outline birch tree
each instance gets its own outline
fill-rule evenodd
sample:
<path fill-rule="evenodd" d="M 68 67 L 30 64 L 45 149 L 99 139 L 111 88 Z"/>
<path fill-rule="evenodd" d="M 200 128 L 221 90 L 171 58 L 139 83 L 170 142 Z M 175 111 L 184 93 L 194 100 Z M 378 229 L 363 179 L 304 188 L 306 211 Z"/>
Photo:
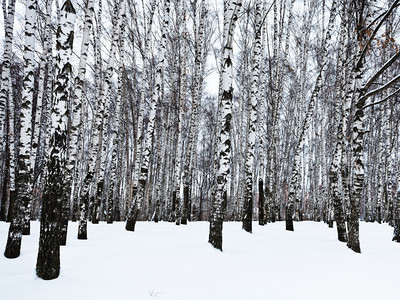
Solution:
<path fill-rule="evenodd" d="M 340 105 L 344 96 L 343 89 L 343 81 L 346 79 L 344 75 L 345 52 L 347 17 L 347 5 L 342 3 L 341 18 L 342 18 L 339 33 L 339 40 L 336 77 L 336 85 L 335 96 L 337 104 L 335 106 L 336 111 L 334 112 L 335 120 L 335 124 L 337 124 L 337 131 L 336 136 L 337 140 L 333 157 L 330 168 L 329 175 L 332 202 L 334 209 L 334 216 L 336 223 L 339 241 L 347 242 L 347 233 L 345 220 L 344 201 L 342 201 L 342 190 L 339 182 L 342 158 L 345 154 L 344 143 L 343 124 L 341 120 L 341 113 L 342 109 Z"/>
<path fill-rule="evenodd" d="M 64 179 L 64 172 L 67 158 L 66 156 L 68 112 L 68 104 L 70 100 L 70 88 L 72 67 L 71 63 L 74 35 L 74 26 L 76 14 L 76 9 L 77 2 L 73 0 L 68 0 L 63 2 L 60 13 L 60 21 L 57 31 L 57 71 L 55 93 L 51 116 L 51 126 L 50 155 L 48 161 L 48 178 L 45 185 L 42 208 L 40 230 L 39 248 L 36 267 L 36 273 L 38 277 L 46 280 L 58 278 L 60 270 L 60 221 L 61 207 L 63 192 L 62 188 Z"/>
<path fill-rule="evenodd" d="M 261 10 L 262 6 L 261 1 L 257 0 L 255 4 L 254 39 L 252 58 L 252 71 L 251 92 L 250 105 L 248 105 L 248 126 L 247 145 L 245 169 L 245 191 L 244 200 L 243 223 L 243 229 L 248 232 L 252 232 L 253 195 L 253 183 L 256 177 L 255 170 L 256 170 L 255 161 L 255 145 L 256 139 L 257 117 L 257 111 L 259 99 L 259 87 L 261 44 L 261 33 L 262 21 Z"/>
<path fill-rule="evenodd" d="M 364 128 L 364 112 L 367 99 L 372 96 L 382 92 L 390 87 L 396 82 L 400 80 L 400 76 L 396 76 L 376 89 L 370 90 L 372 85 L 400 56 L 400 52 L 395 54 L 390 58 L 370 77 L 363 83 L 364 75 L 364 65 L 366 56 L 371 45 L 371 41 L 376 35 L 386 19 L 390 16 L 400 3 L 400 0 L 395 0 L 392 4 L 385 12 L 378 17 L 379 21 L 376 21 L 375 1 L 365 2 L 363 7 L 355 6 L 356 19 L 358 22 L 356 29 L 357 40 L 359 48 L 356 55 L 351 77 L 352 79 L 353 89 L 350 94 L 354 102 L 354 111 L 352 115 L 352 122 L 351 126 L 352 138 L 351 151 L 352 149 L 352 157 L 351 164 L 354 172 L 353 185 L 350 201 L 350 215 L 348 223 L 349 231 L 348 247 L 355 252 L 360 253 L 361 251 L 359 240 L 359 221 L 361 205 L 361 201 L 364 184 L 363 143 L 363 137 L 366 132 Z M 367 31 L 365 26 L 370 26 L 371 31 Z M 363 22 L 360 21 L 364 18 Z"/>
<path fill-rule="evenodd" d="M 184 192 L 184 197 L 188 197 L 187 201 L 190 208 L 192 201 L 192 195 L 194 195 L 194 186 L 193 179 L 195 178 L 197 162 L 197 150 L 199 131 L 199 106 L 202 94 L 202 88 L 205 59 L 206 59 L 205 50 L 205 31 L 207 12 L 205 1 L 201 0 L 198 8 L 196 7 L 193 8 L 195 14 L 193 18 L 194 25 L 194 67 L 192 96 L 191 113 L 189 126 L 188 141 L 185 160 L 183 186 Z M 196 12 L 199 12 L 198 21 Z M 190 211 L 188 213 L 190 216 Z"/>
<path fill-rule="evenodd" d="M 22 105 L 21 106 L 21 134 L 19 142 L 19 146 L 18 167 L 16 177 L 16 197 L 14 205 L 15 208 L 11 224 L 10 224 L 7 243 L 5 252 L 5 256 L 9 258 L 15 258 L 19 256 L 21 244 L 22 234 L 30 234 L 30 228 L 29 224 L 30 220 L 30 206 L 31 196 L 32 172 L 30 162 L 30 144 L 32 131 L 31 124 L 31 114 L 33 98 L 35 60 L 34 62 L 35 44 L 35 33 L 36 19 L 37 1 L 33 0 L 28 0 L 26 4 L 25 29 L 25 39 L 24 58 L 25 62 L 24 69 L 25 76 L 24 77 Z"/>
<path fill-rule="evenodd" d="M 12 209 L 15 196 L 14 180 L 13 175 L 13 157 L 14 157 L 12 149 L 7 149 L 7 145 L 12 148 L 12 140 L 10 141 L 8 137 L 9 133 L 8 131 L 10 126 L 7 126 L 7 120 L 6 116 L 7 108 L 11 112 L 9 105 L 12 101 L 11 78 L 11 59 L 14 27 L 15 7 L 15 0 L 8 1 L 8 7 L 5 0 L 3 0 L 2 3 L 3 18 L 4 24 L 4 47 L 0 87 L 0 173 L 1 201 L 4 206 L 7 199 L 7 189 L 10 185 L 11 189 L 9 198 L 10 202 L 10 208 L 7 219 L 9 220 L 11 216 L 10 212 Z M 10 112 L 9 114 L 8 119 L 13 116 Z M 5 214 L 5 208 L 2 213 Z M 13 125 L 10 129 L 13 130 Z"/>
<path fill-rule="evenodd" d="M 8 1 L 8 8 L 5 0 L 3 0 L 2 3 L 3 12 L 4 28 L 4 47 L 1 77 L 0 94 L 0 149 L 1 159 L 0 163 L 3 163 L 4 139 L 5 132 L 6 128 L 5 124 L 6 120 L 6 106 L 9 100 L 11 92 L 10 80 L 11 76 L 10 72 L 11 58 L 13 38 L 15 9 L 15 0 Z M 1 172 L 0 180 L 3 180 L 3 175 Z M 2 164 L 0 170 L 2 172 Z"/>
<path fill-rule="evenodd" d="M 230 172 L 231 156 L 231 139 L 230 135 L 232 112 L 233 84 L 232 64 L 233 62 L 233 40 L 236 23 L 240 9 L 242 5 L 242 1 L 224 1 L 224 15 L 222 55 L 219 94 L 218 121 L 217 143 L 218 147 L 217 162 L 217 170 L 216 179 L 214 185 L 214 191 L 210 223 L 209 238 L 209 242 L 213 247 L 222 251 L 222 231 L 224 215 L 224 207 L 223 203 L 227 201 L 227 180 Z"/>
<path fill-rule="evenodd" d="M 107 209 L 107 223 L 112 223 L 114 219 L 114 210 L 115 188 L 119 189 L 119 187 L 116 183 L 117 177 L 116 171 L 117 167 L 117 158 L 119 143 L 120 138 L 118 137 L 122 134 L 121 121 L 121 112 L 122 114 L 121 106 L 123 106 L 124 98 L 124 76 L 125 72 L 124 63 L 125 52 L 124 48 L 125 28 L 124 21 L 126 17 L 126 12 L 122 10 L 121 15 L 122 22 L 118 23 L 119 29 L 119 57 L 118 88 L 118 94 L 115 100 L 115 108 L 112 135 L 113 141 L 112 156 L 111 161 L 110 180 L 111 182 L 109 190 Z M 123 6 L 122 9 L 126 9 Z"/>

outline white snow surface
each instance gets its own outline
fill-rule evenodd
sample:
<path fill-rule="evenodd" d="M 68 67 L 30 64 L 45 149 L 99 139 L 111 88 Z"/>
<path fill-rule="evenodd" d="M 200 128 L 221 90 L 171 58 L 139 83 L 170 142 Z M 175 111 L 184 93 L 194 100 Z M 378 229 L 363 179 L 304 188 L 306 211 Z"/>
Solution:
<path fill-rule="evenodd" d="M 125 223 L 88 225 L 88 240 L 77 240 L 77 223 L 69 223 L 67 246 L 61 248 L 61 272 L 59 278 L 47 282 L 36 277 L 35 270 L 39 231 L 39 222 L 32 222 L 32 235 L 23 237 L 21 255 L 18 259 L 6 259 L 2 254 L 0 258 L 0 283 L 1 299 L 97 299 L 157 299 L 184 300 L 265 299 L 386 299 L 399 299 L 398 291 L 400 262 L 400 245 L 391 241 L 393 229 L 386 224 L 360 223 L 360 230 L 362 254 L 354 253 L 336 239 L 336 229 L 329 229 L 326 224 L 310 222 L 295 223 L 295 232 L 287 232 L 282 221 L 262 227 L 254 222 L 252 235 L 243 231 L 239 222 L 224 223 L 223 252 L 214 249 L 207 243 L 209 222 L 196 222 L 178 226 L 172 223 L 137 222 L 135 233 L 124 230 Z M 9 224 L 0 222 L 0 240 L 4 250 Z"/>

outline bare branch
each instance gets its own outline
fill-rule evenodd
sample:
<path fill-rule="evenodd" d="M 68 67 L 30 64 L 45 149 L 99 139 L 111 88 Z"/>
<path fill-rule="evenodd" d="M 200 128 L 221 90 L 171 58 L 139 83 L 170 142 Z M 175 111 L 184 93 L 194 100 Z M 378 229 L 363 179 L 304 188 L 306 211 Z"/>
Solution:
<path fill-rule="evenodd" d="M 370 78 L 364 86 L 363 89 L 365 91 L 372 85 L 379 76 L 383 74 L 383 72 L 391 66 L 400 56 L 400 51 L 399 51 L 388 60 L 375 74 L 375 75 Z"/>
<path fill-rule="evenodd" d="M 381 92 L 385 90 L 400 80 L 400 75 L 395 76 L 392 80 L 380 87 L 376 89 L 369 92 L 360 98 L 358 99 L 357 103 L 364 101 L 368 98 Z"/>
<path fill-rule="evenodd" d="M 400 88 L 396 90 L 392 93 L 383 99 L 377 102 L 371 103 L 361 108 L 361 110 L 363 110 L 369 107 L 380 104 L 388 100 L 395 95 L 400 92 Z"/>

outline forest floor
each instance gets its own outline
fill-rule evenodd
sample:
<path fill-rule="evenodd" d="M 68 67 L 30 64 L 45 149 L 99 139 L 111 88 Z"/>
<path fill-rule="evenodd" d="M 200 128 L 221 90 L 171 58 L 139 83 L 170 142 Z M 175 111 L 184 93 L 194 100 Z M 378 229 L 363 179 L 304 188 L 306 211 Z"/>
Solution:
<path fill-rule="evenodd" d="M 20 258 L 10 260 L 0 255 L 0 299 L 36 299 L 45 300 L 78 299 L 112 300 L 125 299 L 214 300 L 235 299 L 239 300 L 292 299 L 345 299 L 379 299 L 390 300 L 399 299 L 400 244 L 391 242 L 392 228 L 387 225 L 360 223 L 361 254 L 354 253 L 336 239 L 336 229 L 329 229 L 325 223 L 303 222 L 295 224 L 295 232 L 286 232 L 283 221 L 261 227 L 253 222 L 253 234 L 244 233 L 239 222 L 224 223 L 223 253 L 214 249 L 207 243 L 209 222 L 196 222 L 178 226 L 172 223 L 137 222 L 136 232 L 125 232 L 124 223 L 88 225 L 88 241 L 77 240 L 77 223 L 70 223 L 67 245 L 61 248 L 61 273 L 58 279 L 47 281 L 36 278 L 35 269 L 38 244 L 39 222 L 32 222 L 32 234 L 23 238 Z M 0 251 L 4 251 L 9 223 L 0 222 Z"/>

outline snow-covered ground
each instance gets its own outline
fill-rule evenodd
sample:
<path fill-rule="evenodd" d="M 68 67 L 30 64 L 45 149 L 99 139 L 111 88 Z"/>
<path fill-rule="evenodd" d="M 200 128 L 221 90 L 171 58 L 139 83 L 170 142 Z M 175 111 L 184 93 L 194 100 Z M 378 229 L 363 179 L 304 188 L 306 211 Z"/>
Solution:
<path fill-rule="evenodd" d="M 280 222 L 261 227 L 254 223 L 253 235 L 242 231 L 240 223 L 224 223 L 224 253 L 214 249 L 207 243 L 209 223 L 205 222 L 190 223 L 186 226 L 177 226 L 171 223 L 138 222 L 135 233 L 124 231 L 124 223 L 89 225 L 88 231 L 89 241 L 76 240 L 77 223 L 70 223 L 67 246 L 61 249 L 61 273 L 59 278 L 51 281 L 40 280 L 34 275 L 38 243 L 39 222 L 32 222 L 32 235 L 23 237 L 21 257 L 11 260 L 0 255 L 0 299 L 39 299 L 43 300 L 80 299 L 130 299 L 134 300 L 149 299 L 191 300 L 258 299 L 342 299 L 369 299 L 392 300 L 399 299 L 400 244 L 391 242 L 392 228 L 385 225 L 361 223 L 361 242 L 362 254 L 355 254 L 336 239 L 335 229 L 329 229 L 325 224 L 310 222 L 295 223 L 295 232 L 284 231 L 284 223 Z M 4 249 L 9 224 L 0 222 L 0 246 Z"/>

